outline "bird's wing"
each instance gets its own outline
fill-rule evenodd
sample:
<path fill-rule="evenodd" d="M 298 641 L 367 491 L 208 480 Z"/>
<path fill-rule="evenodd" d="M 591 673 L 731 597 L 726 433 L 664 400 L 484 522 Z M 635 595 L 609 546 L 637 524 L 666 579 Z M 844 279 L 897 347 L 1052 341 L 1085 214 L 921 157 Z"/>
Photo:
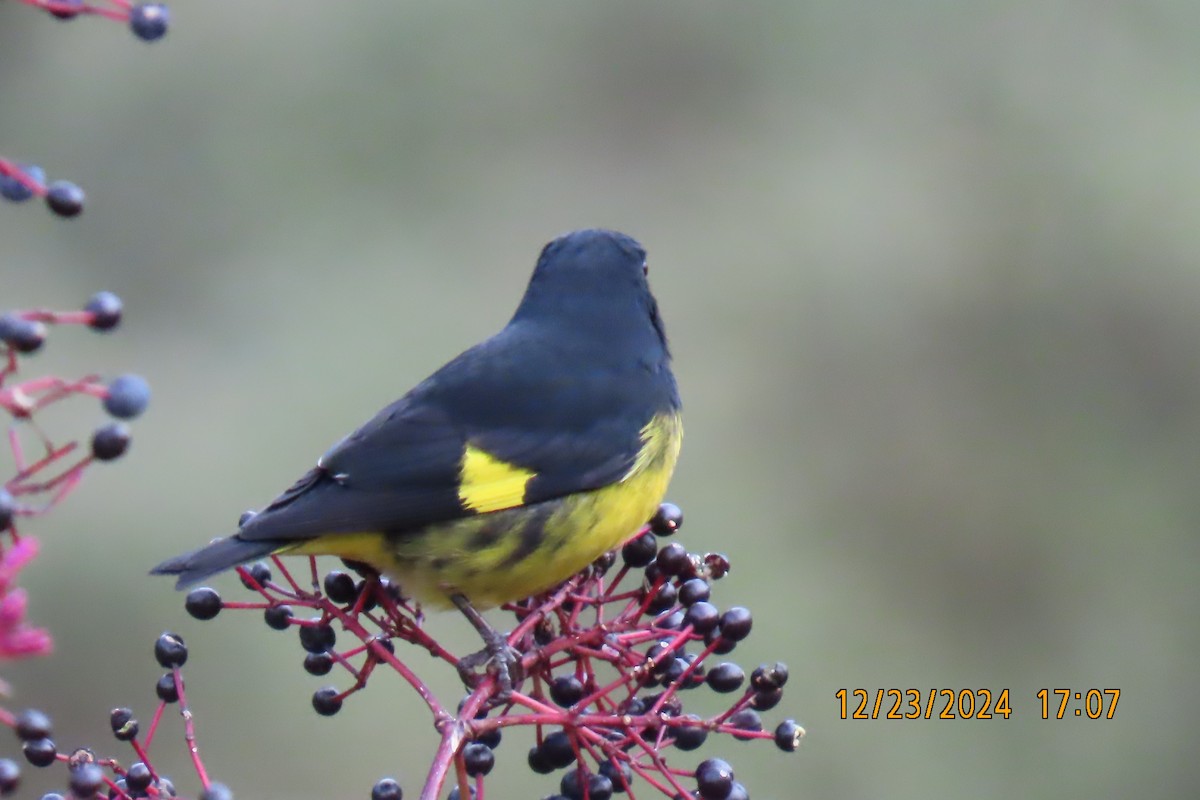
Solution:
<path fill-rule="evenodd" d="M 642 430 L 655 411 L 641 386 L 606 369 L 584 373 L 576 366 L 545 363 L 526 351 L 515 364 L 509 364 L 512 347 L 496 347 L 490 341 L 458 358 L 328 451 L 318 465 L 241 529 L 239 539 L 294 540 L 341 532 L 385 531 L 401 532 L 437 522 L 532 503 L 604 486 L 622 478 L 631 468 L 642 445 Z"/>

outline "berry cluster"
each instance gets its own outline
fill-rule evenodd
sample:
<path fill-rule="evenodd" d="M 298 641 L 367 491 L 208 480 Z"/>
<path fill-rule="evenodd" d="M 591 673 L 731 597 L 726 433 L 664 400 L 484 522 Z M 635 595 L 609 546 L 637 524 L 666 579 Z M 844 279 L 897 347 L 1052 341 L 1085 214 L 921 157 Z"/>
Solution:
<path fill-rule="evenodd" d="M 52 645 L 48 633 L 25 625 L 26 594 L 14 585 L 18 572 L 37 554 L 37 540 L 17 534 L 16 519 L 44 514 L 64 499 L 79 483 L 86 468 L 95 461 L 107 461 L 119 457 L 129 448 L 130 432 L 123 420 L 139 416 L 150 400 L 147 382 L 135 375 L 122 375 L 105 384 L 96 374 L 73 380 L 50 376 L 17 380 L 25 358 L 43 349 L 49 324 L 82 324 L 103 332 L 117 327 L 122 315 L 121 300 L 108 291 L 96 294 L 79 312 L 32 310 L 0 314 L 0 409 L 10 417 L 8 440 L 16 472 L 0 486 L 0 659 L 47 653 Z M 90 453 L 80 454 L 77 440 L 58 445 L 38 423 L 38 413 L 75 395 L 98 398 L 104 410 L 116 420 L 101 424 L 92 433 Z M 36 438 L 37 452 L 27 453 L 24 438 Z"/>
<path fill-rule="evenodd" d="M 13 729 L 19 741 L 24 759 L 35 768 L 46 768 L 58 763 L 66 768 L 66 795 L 54 792 L 43 795 L 41 800 L 100 800 L 137 800 L 141 798 L 176 797 L 175 784 L 155 768 L 150 753 L 167 706 L 177 703 L 183 720 L 186 745 L 203 788 L 197 800 L 233 800 L 233 793 L 222 784 L 211 781 L 207 775 L 196 744 L 193 716 L 187 706 L 181 668 L 187 659 L 187 650 L 181 638 L 167 631 L 155 642 L 154 655 L 160 665 L 168 670 L 157 682 L 156 689 L 160 702 L 145 733 L 130 708 L 115 708 L 109 713 L 113 737 L 132 748 L 134 759 L 127 767 L 117 758 L 100 756 L 90 748 L 79 748 L 69 752 L 60 751 L 54 740 L 51 719 L 41 710 L 28 709 L 15 714 L 0 709 L 0 722 Z M 20 783 L 22 769 L 14 759 L 0 759 L 0 797 L 15 793 Z"/>
<path fill-rule="evenodd" d="M 150 392 L 147 382 L 139 376 L 131 374 L 121 375 L 106 383 L 96 374 L 73 380 L 47 375 L 10 385 L 17 374 L 23 357 L 39 352 L 45 343 L 48 325 L 84 324 L 98 331 L 110 331 L 119 324 L 122 312 L 121 299 L 109 292 L 100 292 L 91 298 L 80 312 L 58 312 L 40 309 L 8 312 L 0 315 L 0 406 L 13 420 L 9 438 L 18 473 L 3 485 L 7 496 L 0 504 L 0 508 L 10 508 L 6 516 L 0 516 L 1 528 L 6 526 L 13 513 L 31 515 L 40 513 L 30 506 L 16 511 L 13 498 L 23 495 L 36 496 L 52 493 L 47 507 L 53 505 L 78 482 L 83 469 L 93 460 L 110 461 L 124 454 L 130 443 L 129 427 L 122 421 L 138 417 L 148 405 Z M 36 423 L 37 412 L 73 396 L 90 396 L 100 400 L 103 410 L 117 421 L 102 424 L 93 431 L 90 456 L 84 456 L 64 468 L 63 462 L 77 450 L 77 441 L 57 446 Z M 36 461 L 28 461 L 18 433 L 19 425 L 33 429 L 45 451 Z"/>
<path fill-rule="evenodd" d="M 679 528 L 683 514 L 667 502 L 642 533 L 551 592 L 506 606 L 517 624 L 506 640 L 519 656 L 516 686 L 510 695 L 502 693 L 494 674 L 480 675 L 453 714 L 397 653 L 397 639 L 454 666 L 461 661 L 426 632 L 420 610 L 393 581 L 356 562 L 322 574 L 314 557 L 299 578 L 278 558 L 238 569 L 243 586 L 258 596 L 255 600 L 225 600 L 211 587 L 193 589 L 184 604 L 194 618 L 210 621 L 224 610 L 256 610 L 272 630 L 295 631 L 306 654 L 302 668 L 318 677 L 337 669 L 350 679 L 348 687 L 324 686 L 311 696 L 318 714 L 335 715 L 350 696 L 364 689 L 377 667 L 387 665 L 410 684 L 428 706 L 441 741 L 421 796 L 437 797 L 446 781 L 453 783 L 449 798 L 485 798 L 484 777 L 492 770 L 503 727 L 526 726 L 533 729 L 533 744 L 527 755 L 528 768 L 542 775 L 562 771 L 553 800 L 607 800 L 615 793 L 728 800 L 750 796 L 723 759 L 707 759 L 687 769 L 667 764 L 670 753 L 696 750 L 712 735 L 726 734 L 738 740 L 772 739 L 781 750 L 795 751 L 805 731 L 790 719 L 767 731 L 760 714 L 779 704 L 789 672 L 783 663 L 759 665 L 748 678 L 740 665 L 725 659 L 752 632 L 752 614 L 743 607 L 720 608 L 711 601 L 712 584 L 731 569 L 725 555 L 691 553 L 679 542 L 659 543 Z M 704 716 L 686 711 L 685 700 L 701 688 L 728 697 L 719 713 Z M 385 778 L 372 787 L 371 800 L 397 800 L 403 793 L 394 779 Z"/>

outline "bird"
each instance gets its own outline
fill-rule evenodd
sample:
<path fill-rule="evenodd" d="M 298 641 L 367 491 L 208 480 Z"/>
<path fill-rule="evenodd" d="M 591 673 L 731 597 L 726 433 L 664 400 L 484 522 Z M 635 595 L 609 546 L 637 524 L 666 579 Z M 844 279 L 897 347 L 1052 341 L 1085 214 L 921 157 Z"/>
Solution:
<path fill-rule="evenodd" d="M 596 559 L 634 536 L 662 503 L 679 455 L 682 439 L 681 403 L 663 322 L 649 284 L 645 249 L 632 237 L 609 229 L 586 229 L 570 232 L 544 245 L 514 316 L 498 333 L 461 353 L 324 453 L 306 473 L 262 510 L 244 517 L 235 533 L 158 564 L 151 573 L 179 576 L 175 588 L 187 588 L 225 570 L 271 555 L 331 555 L 362 563 L 398 582 L 404 593 L 433 608 L 457 607 L 482 636 L 486 648 L 459 661 L 459 670 L 468 686 L 481 663 L 495 672 L 502 693 L 510 693 L 519 658 L 478 611 L 541 593 L 585 568 Z"/>

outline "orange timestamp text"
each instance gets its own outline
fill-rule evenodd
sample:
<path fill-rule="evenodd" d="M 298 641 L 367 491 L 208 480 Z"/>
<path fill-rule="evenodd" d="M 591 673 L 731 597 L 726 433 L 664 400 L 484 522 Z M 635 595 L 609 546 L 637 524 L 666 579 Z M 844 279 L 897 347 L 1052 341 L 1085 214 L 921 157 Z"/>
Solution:
<path fill-rule="evenodd" d="M 849 689 L 841 688 L 834 693 L 840 704 L 840 718 L 857 720 L 876 719 L 978 719 L 1007 718 L 1011 715 L 1010 690 L 1006 688 L 994 692 L 989 689 L 899 689 Z"/>
<path fill-rule="evenodd" d="M 1012 714 L 1010 689 L 916 689 L 852 689 L 840 688 L 834 693 L 839 705 L 839 718 L 844 720 L 989 719 L 1009 719 Z M 1035 696 L 1040 703 L 1041 719 L 1063 719 L 1072 716 L 1091 719 L 1113 719 L 1120 696 L 1120 689 L 1091 689 L 1075 691 L 1067 689 L 1040 689 Z"/>

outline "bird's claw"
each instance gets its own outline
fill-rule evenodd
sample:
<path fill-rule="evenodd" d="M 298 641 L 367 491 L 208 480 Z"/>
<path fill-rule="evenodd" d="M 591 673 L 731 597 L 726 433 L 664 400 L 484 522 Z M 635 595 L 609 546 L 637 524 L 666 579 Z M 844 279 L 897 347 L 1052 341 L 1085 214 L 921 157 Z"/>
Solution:
<path fill-rule="evenodd" d="M 524 678 L 520 652 L 508 645 L 504 637 L 498 636 L 494 639 L 489 638 L 484 649 L 461 658 L 456 665 L 461 678 L 468 689 L 474 689 L 487 673 L 496 676 L 497 691 L 489 703 L 494 706 L 505 703 L 510 699 L 514 689 Z M 481 667 L 485 670 L 482 674 L 477 671 Z"/>

